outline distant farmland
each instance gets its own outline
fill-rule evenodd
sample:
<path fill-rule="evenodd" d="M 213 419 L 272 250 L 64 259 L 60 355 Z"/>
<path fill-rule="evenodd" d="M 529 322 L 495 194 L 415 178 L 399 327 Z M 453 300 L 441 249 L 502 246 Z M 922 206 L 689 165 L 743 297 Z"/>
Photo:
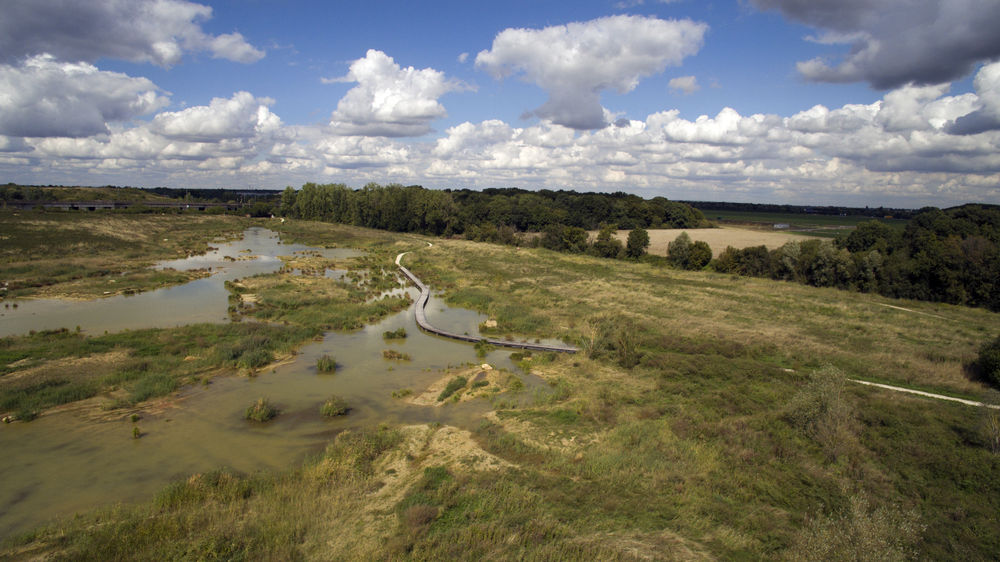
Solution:
<path fill-rule="evenodd" d="M 787 225 L 787 231 L 821 237 L 834 237 L 845 230 L 850 230 L 863 222 L 878 220 L 901 230 L 907 223 L 906 219 L 879 218 L 857 215 L 838 215 L 752 211 L 714 210 L 701 209 L 706 219 L 723 226 L 738 225 L 742 227 L 769 231 L 774 230 L 774 225 L 779 224 Z"/>
<path fill-rule="evenodd" d="M 649 254 L 666 256 L 668 246 L 681 232 L 687 232 L 693 241 L 703 241 L 709 244 L 715 257 L 728 246 L 740 249 L 747 247 L 763 245 L 771 249 L 777 248 L 788 242 L 814 239 L 811 236 L 783 231 L 769 231 L 729 227 L 703 229 L 648 229 L 650 239 Z M 622 230 L 617 232 L 617 238 L 625 244 L 629 231 Z"/>

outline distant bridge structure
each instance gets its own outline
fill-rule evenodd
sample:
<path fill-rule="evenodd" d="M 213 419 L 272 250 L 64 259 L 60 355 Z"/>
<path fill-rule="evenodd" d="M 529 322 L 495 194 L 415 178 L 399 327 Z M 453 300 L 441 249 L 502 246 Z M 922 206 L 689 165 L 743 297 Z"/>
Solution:
<path fill-rule="evenodd" d="M 18 201 L 5 201 L 6 206 L 23 210 L 44 209 L 71 211 L 91 211 L 125 209 L 136 207 L 142 207 L 154 209 L 188 209 L 202 211 L 213 208 L 221 208 L 227 210 L 237 210 L 240 205 L 233 203 L 205 202 L 186 202 L 180 201 L 176 202 L 150 201 L 109 201 L 105 200 L 87 201 L 53 201 L 43 200 L 27 201 L 22 200 Z"/>

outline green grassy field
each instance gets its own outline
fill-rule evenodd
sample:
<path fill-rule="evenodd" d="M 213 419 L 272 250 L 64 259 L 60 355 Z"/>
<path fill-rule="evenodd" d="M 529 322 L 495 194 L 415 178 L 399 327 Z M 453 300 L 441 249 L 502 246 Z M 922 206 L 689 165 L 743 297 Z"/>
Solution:
<path fill-rule="evenodd" d="M 146 505 L 97 511 L 7 541 L 4 555 L 17 558 L 49 555 L 63 559 L 263 558 L 274 559 L 496 559 L 636 560 L 645 559 L 991 559 L 1000 551 L 1000 455 L 991 449 L 987 410 L 860 386 L 846 380 L 858 377 L 978 399 L 991 391 L 965 371 L 982 342 L 995 338 L 1000 316 L 988 311 L 701 272 L 683 272 L 650 265 L 461 241 L 438 241 L 407 256 L 407 267 L 451 302 L 477 309 L 497 321 L 497 334 L 534 338 L 559 337 L 581 346 L 581 353 L 521 355 L 520 365 L 548 382 L 546 389 L 524 390 L 520 399 L 498 401 L 470 436 L 447 426 L 379 427 L 344 433 L 319 457 L 289 472 L 248 476 L 222 471 L 181 479 Z"/>

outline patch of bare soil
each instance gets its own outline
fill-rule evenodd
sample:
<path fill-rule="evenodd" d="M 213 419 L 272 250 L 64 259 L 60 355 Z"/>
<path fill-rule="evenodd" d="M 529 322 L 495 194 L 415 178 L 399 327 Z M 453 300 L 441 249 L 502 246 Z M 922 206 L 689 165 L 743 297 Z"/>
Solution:
<path fill-rule="evenodd" d="M 488 364 L 483 364 L 475 366 L 447 372 L 421 393 L 405 398 L 406 402 L 416 405 L 439 407 L 448 402 L 453 401 L 463 402 L 483 396 L 492 396 L 505 387 L 509 373 L 498 371 Z M 467 380 L 466 384 L 444 400 L 438 401 L 439 397 L 451 381 L 461 376 Z"/>

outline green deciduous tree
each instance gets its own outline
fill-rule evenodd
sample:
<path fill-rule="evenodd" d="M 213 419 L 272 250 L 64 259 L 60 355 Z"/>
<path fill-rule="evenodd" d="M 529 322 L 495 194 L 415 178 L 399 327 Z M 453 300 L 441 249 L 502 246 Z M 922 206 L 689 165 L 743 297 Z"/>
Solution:
<path fill-rule="evenodd" d="M 634 259 L 638 258 L 645 254 L 650 242 L 648 232 L 642 228 L 635 228 L 628 235 L 625 251 L 627 257 Z"/>

